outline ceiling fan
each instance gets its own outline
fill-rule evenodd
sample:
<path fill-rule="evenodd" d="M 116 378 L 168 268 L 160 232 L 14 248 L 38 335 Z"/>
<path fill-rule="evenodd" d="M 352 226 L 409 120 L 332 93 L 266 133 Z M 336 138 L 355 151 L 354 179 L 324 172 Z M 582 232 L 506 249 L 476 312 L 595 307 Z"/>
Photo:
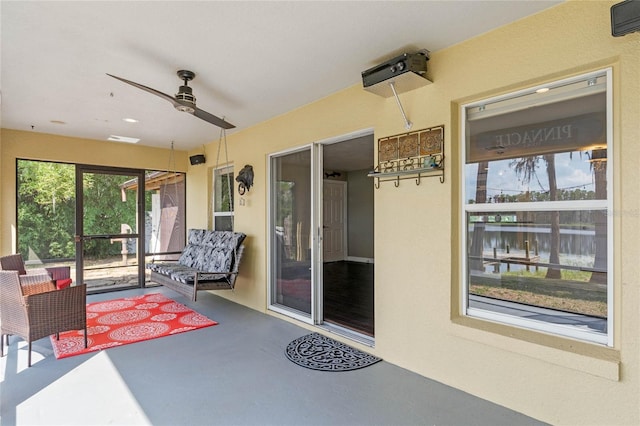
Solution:
<path fill-rule="evenodd" d="M 185 84 L 180 86 L 177 94 L 173 97 L 169 95 L 138 83 L 133 82 L 107 73 L 107 75 L 128 84 L 158 96 L 170 102 L 179 111 L 186 112 L 223 129 L 228 129 L 235 128 L 235 126 L 222 119 L 196 107 L 196 99 L 192 92 L 192 88 L 188 86 L 188 82 L 195 78 L 195 73 L 187 70 L 180 70 L 176 73 Z"/>

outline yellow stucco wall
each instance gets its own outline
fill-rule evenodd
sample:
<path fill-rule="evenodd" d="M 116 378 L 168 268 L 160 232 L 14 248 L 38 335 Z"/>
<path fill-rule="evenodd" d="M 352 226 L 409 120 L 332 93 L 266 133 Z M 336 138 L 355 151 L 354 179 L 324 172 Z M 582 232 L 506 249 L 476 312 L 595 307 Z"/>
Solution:
<path fill-rule="evenodd" d="M 267 215 L 267 156 L 272 153 L 372 127 L 384 102 L 382 98 L 369 94 L 356 86 L 320 100 L 308 107 L 301 108 L 233 135 L 227 137 L 228 158 L 237 172 L 248 163 L 253 166 L 255 176 L 254 185 L 244 196 L 235 195 L 235 228 L 247 234 L 246 248 L 234 293 L 222 292 L 218 294 L 261 311 L 266 311 Z M 206 146 L 207 165 L 190 166 L 187 179 L 188 206 L 203 205 L 203 199 L 198 194 L 210 193 L 210 177 L 216 162 L 219 140 Z M 207 210 L 203 209 L 196 213 L 192 207 L 187 211 L 189 227 L 208 227 Z M 224 163 L 225 153 L 223 144 L 220 154 L 220 163 Z M 240 205 L 239 199 L 244 197 L 245 205 Z"/>
<path fill-rule="evenodd" d="M 375 191 L 375 348 L 363 348 L 394 364 L 553 424 L 640 425 L 640 249 L 640 201 L 638 161 L 640 142 L 640 32 L 614 39 L 610 33 L 609 7 L 615 2 L 571 1 L 431 55 L 428 74 L 433 84 L 401 95 L 403 106 L 415 129 L 445 124 L 446 178 L 444 185 L 431 178 L 417 186 L 409 179 L 396 188 L 390 182 Z M 614 95 L 614 158 L 615 340 L 613 349 L 460 317 L 458 270 L 458 193 L 461 183 L 458 177 L 459 104 L 606 67 L 612 67 Z M 245 206 L 239 205 L 240 196 L 236 195 L 235 228 L 248 234 L 247 249 L 235 291 L 217 294 L 266 313 L 267 302 L 267 156 L 271 153 L 371 128 L 377 138 L 405 132 L 395 100 L 377 97 L 357 85 L 228 137 L 228 157 L 237 170 L 249 163 L 255 168 L 255 185 L 244 197 Z M 129 148 L 97 142 L 50 138 L 54 146 L 43 152 L 41 136 L 4 130 L 0 146 L 2 252 L 9 251 L 6 235 L 14 216 L 15 173 L 12 157 L 88 162 L 89 155 L 79 152 L 84 143 L 95 143 L 101 164 L 122 164 L 123 157 L 133 157 L 126 166 L 165 169 L 167 152 L 122 151 Z M 189 167 L 186 155 L 181 160 L 187 172 L 187 226 L 207 228 L 211 170 L 214 166 L 218 141 L 206 145 L 207 164 Z"/>
<path fill-rule="evenodd" d="M 573 1 L 431 55 L 428 74 L 433 84 L 401 95 L 403 106 L 416 129 L 445 124 L 446 181 L 428 180 L 417 186 L 409 179 L 396 188 L 388 182 L 375 192 L 375 318 L 376 348 L 365 348 L 388 361 L 543 420 L 559 424 L 640 424 L 639 394 L 640 373 L 638 256 L 639 208 L 637 159 L 639 155 L 640 33 L 614 39 L 610 34 L 609 2 Z M 462 103 L 612 66 L 614 83 L 615 237 L 616 259 L 615 279 L 616 321 L 614 349 L 459 317 L 458 249 L 458 144 L 458 109 Z M 405 132 L 395 100 L 381 98 L 365 92 L 358 85 L 229 137 L 230 156 L 237 168 L 252 163 L 256 172 L 256 185 L 246 197 L 247 206 L 236 206 L 236 227 L 250 234 L 250 262 L 243 269 L 235 293 L 221 295 L 263 311 L 266 307 L 266 196 L 266 157 L 270 153 L 372 127 L 376 138 Z M 218 145 L 214 143 L 207 147 L 209 159 Z M 189 185 L 199 185 L 192 178 Z"/>

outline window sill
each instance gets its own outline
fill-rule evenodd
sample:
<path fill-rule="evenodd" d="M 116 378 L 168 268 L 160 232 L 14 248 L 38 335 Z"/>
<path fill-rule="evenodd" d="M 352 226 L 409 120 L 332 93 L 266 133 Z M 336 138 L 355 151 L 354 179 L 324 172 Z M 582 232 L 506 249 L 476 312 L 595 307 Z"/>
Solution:
<path fill-rule="evenodd" d="M 580 314 L 558 311 L 542 307 L 526 305 L 503 300 L 474 295 L 470 295 L 467 316 L 503 324 L 532 330 L 557 336 L 565 337 L 585 342 L 607 345 L 609 341 L 607 334 L 607 319 L 586 316 Z"/>
<path fill-rule="evenodd" d="M 456 327 L 453 335 L 459 338 L 490 346 L 517 354 L 613 381 L 620 381 L 620 354 L 618 350 L 589 343 L 574 340 L 527 329 L 523 329 L 507 325 L 470 317 L 463 316 L 452 319 L 453 323 L 462 327 Z M 487 338 L 487 332 L 494 334 L 493 338 Z"/>

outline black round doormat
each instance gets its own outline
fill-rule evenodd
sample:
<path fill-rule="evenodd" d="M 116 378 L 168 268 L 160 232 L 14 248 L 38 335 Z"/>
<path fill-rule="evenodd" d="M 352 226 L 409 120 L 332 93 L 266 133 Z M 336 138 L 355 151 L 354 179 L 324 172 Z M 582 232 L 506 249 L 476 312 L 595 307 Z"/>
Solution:
<path fill-rule="evenodd" d="M 325 371 L 348 371 L 363 368 L 382 360 L 376 357 L 317 333 L 312 333 L 291 341 L 285 350 L 285 354 L 289 360 L 303 367 L 316 370 Z"/>

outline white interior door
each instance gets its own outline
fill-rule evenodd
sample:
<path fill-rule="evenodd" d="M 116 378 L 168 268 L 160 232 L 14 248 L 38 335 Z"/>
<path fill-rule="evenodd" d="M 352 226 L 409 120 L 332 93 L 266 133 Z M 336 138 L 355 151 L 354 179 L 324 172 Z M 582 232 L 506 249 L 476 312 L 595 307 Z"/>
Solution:
<path fill-rule="evenodd" d="M 347 190 L 345 181 L 324 180 L 323 187 L 323 262 L 329 262 L 340 261 L 346 259 L 346 192 Z"/>

